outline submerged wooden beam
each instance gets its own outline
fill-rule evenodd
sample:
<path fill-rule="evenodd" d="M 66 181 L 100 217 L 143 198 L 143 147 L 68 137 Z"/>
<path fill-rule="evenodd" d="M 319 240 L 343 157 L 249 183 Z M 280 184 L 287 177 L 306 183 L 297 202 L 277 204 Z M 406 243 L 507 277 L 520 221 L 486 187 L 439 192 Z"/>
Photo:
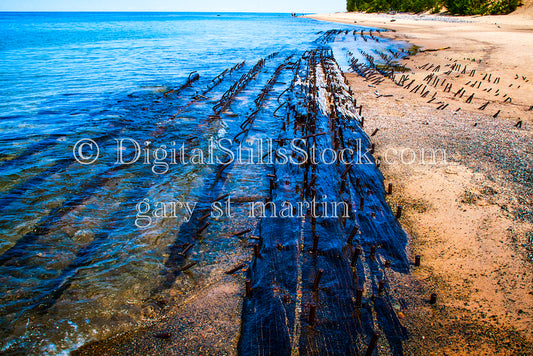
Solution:
<path fill-rule="evenodd" d="M 376 326 L 386 338 L 393 354 L 402 354 L 401 340 L 406 337 L 406 330 L 397 322 L 389 295 L 385 293 L 384 268 L 392 268 L 400 272 L 408 272 L 409 264 L 405 250 L 407 238 L 396 219 L 401 213 L 394 214 L 386 202 L 382 176 L 371 156 L 371 163 L 341 166 L 318 163 L 295 165 L 274 163 L 271 168 L 279 184 L 271 185 L 269 201 L 276 207 L 287 201 L 293 206 L 308 199 L 326 199 L 330 202 L 347 202 L 350 209 L 348 217 L 334 216 L 313 216 L 310 210 L 306 216 L 283 218 L 278 216 L 261 219 L 258 229 L 261 240 L 261 258 L 255 258 L 249 272 L 250 280 L 246 282 L 246 296 L 243 306 L 241 335 L 238 351 L 240 355 L 270 354 L 285 355 L 295 354 L 310 355 L 332 354 L 355 355 L 371 352 L 377 346 Z M 314 50 L 305 53 L 288 92 L 288 104 L 283 107 L 286 130 L 281 131 L 276 144 L 281 146 L 296 138 L 307 137 L 314 148 L 335 152 L 357 140 L 363 152 L 371 147 L 369 137 L 362 129 L 360 116 L 353 100 L 339 100 L 351 96 L 331 52 L 327 50 Z M 366 280 L 379 281 L 375 312 L 378 317 L 376 325 L 372 316 L 372 304 L 363 304 L 363 286 Z M 359 202 L 359 209 L 353 209 L 351 202 Z M 368 347 L 360 341 L 371 337 Z M 352 253 L 352 242 L 358 245 Z M 379 210 L 379 223 L 376 214 Z"/>

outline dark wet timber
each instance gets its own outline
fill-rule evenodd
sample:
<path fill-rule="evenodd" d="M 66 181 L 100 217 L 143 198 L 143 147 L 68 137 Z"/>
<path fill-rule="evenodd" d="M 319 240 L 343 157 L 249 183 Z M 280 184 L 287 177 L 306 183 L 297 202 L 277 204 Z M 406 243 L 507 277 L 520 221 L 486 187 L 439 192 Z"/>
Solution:
<path fill-rule="evenodd" d="M 32 232 L 25 235 L 16 241 L 14 245 L 5 251 L 0 256 L 0 265 L 5 265 L 14 259 L 18 259 L 15 263 L 20 264 L 20 260 L 25 257 L 25 251 L 33 246 L 36 241 L 42 236 L 46 234 L 55 223 L 75 208 L 90 198 L 104 185 L 113 179 L 118 171 L 128 168 L 128 165 L 115 165 L 103 171 L 97 171 L 96 175 L 92 176 L 88 176 L 86 181 L 79 187 L 71 193 L 61 206 L 53 209 L 37 223 Z M 1 205 L 0 210 L 14 200 L 21 198 L 28 189 L 35 187 L 46 179 L 51 175 L 62 171 L 68 168 L 72 164 L 76 164 L 73 158 L 64 158 L 56 161 L 51 167 L 34 177 L 16 186 L 6 193 L 0 199 Z M 243 63 L 240 63 L 235 66 L 225 71 L 211 81 L 207 88 L 202 92 L 203 96 L 209 92 L 221 82 L 221 78 L 229 75 L 234 71 L 242 68 Z M 101 143 L 116 137 L 116 136 L 124 126 L 109 131 L 96 139 L 96 143 Z M 182 90 L 192 84 L 190 77 L 185 84 L 181 86 Z M 192 101 L 197 101 L 197 98 L 193 98 Z M 184 106 L 191 105 L 189 103 Z M 161 130 L 160 126 L 157 130 Z"/>
<path fill-rule="evenodd" d="M 196 206 L 189 221 L 183 224 L 173 244 L 169 246 L 169 256 L 165 262 L 165 268 L 161 271 L 162 279 L 152 291 L 152 295 L 154 296 L 171 287 L 179 275 L 183 272 L 182 268 L 188 261 L 187 257 L 180 253 L 186 243 L 194 244 L 198 240 L 202 239 L 202 234 L 205 228 L 213 202 L 222 200 L 230 194 L 224 192 L 224 184 L 228 174 L 232 170 L 234 161 L 229 164 L 220 163 L 206 179 Z M 282 70 L 286 69 L 290 57 L 288 57 L 273 73 L 255 100 L 253 110 L 239 126 L 240 130 L 233 139 L 232 152 L 236 151 L 239 142 L 244 141 L 249 130 L 264 101 L 275 84 Z M 273 54 L 260 60 L 252 69 L 231 86 L 218 103 L 214 105 L 213 110 L 218 115 L 222 110 L 228 108 L 239 92 L 243 90 L 250 81 L 257 76 L 268 60 L 274 58 L 277 54 Z"/>
<path fill-rule="evenodd" d="M 23 196 L 26 191 L 38 186 L 52 175 L 68 169 L 70 165 L 77 164 L 71 155 L 71 147 L 66 150 L 69 156 L 57 160 L 48 168 L 34 176 L 18 184 L 0 196 L 0 211 L 3 211 L 9 204 Z M 2 164 L 0 169 L 5 169 L 31 158 L 37 152 L 41 152 L 49 148 L 58 144 L 58 139 L 51 135 L 51 136 L 36 143 L 15 158 Z M 227 69 L 214 78 L 208 83 L 207 88 L 202 91 L 200 95 L 196 95 L 190 100 L 179 107 L 178 113 L 184 110 L 193 104 L 203 100 L 208 93 L 234 72 L 242 68 L 245 62 L 241 62 L 231 68 Z M 120 133 L 125 131 L 134 123 L 127 121 L 123 124 L 117 125 L 112 124 L 105 130 L 105 134 L 95 137 L 90 137 L 99 145 L 112 139 L 119 137 Z M 181 93 L 184 89 L 189 88 L 200 78 L 197 74 L 191 73 L 185 83 L 181 85 L 178 89 L 169 91 L 175 96 Z M 152 134 L 152 136 L 159 135 L 166 129 L 165 123 L 159 123 L 156 130 Z M 162 95 L 167 96 L 168 91 Z"/>
<path fill-rule="evenodd" d="M 386 265 L 398 271 L 408 272 L 409 266 L 405 252 L 406 237 L 384 199 L 383 179 L 375 164 L 373 157 L 369 156 L 366 161 L 348 166 L 340 163 L 331 165 L 306 163 L 301 165 L 277 164 L 273 166 L 275 181 L 271 188 L 270 200 L 275 208 L 312 199 L 347 202 L 349 207 L 348 216 L 326 217 L 315 217 L 310 212 L 304 217 L 285 218 L 266 215 L 259 224 L 259 253 L 254 257 L 248 272 L 250 277 L 243 307 L 241 337 L 239 343 L 239 355 L 289 355 L 294 354 L 317 355 L 358 355 L 374 347 L 377 340 L 372 337 L 377 331 L 384 336 L 393 355 L 403 355 L 401 341 L 406 338 L 406 333 L 396 317 L 386 286 Z M 356 153 L 363 153 L 371 147 L 369 138 L 360 127 L 360 117 L 357 113 L 343 76 L 330 51 L 316 50 L 304 54 L 289 91 L 285 94 L 288 98 L 284 128 L 277 141 L 281 148 L 295 138 L 307 137 L 307 142 L 320 149 L 356 148 Z M 362 210 L 356 210 L 351 202 L 359 202 L 360 198 L 366 199 Z M 351 260 L 355 250 L 361 252 L 357 259 Z M 326 131 L 328 135 L 314 135 Z M 309 149 L 309 144 L 301 149 Z"/>
<path fill-rule="evenodd" d="M 10 304 L 2 308 L 3 312 L 11 311 L 27 312 L 36 308 L 40 313 L 44 313 L 57 302 L 62 295 L 70 286 L 82 268 L 94 262 L 102 252 L 100 247 L 108 238 L 108 231 L 102 231 L 87 245 L 83 247 L 78 251 L 74 260 L 54 278 L 49 280 L 38 295 L 22 301 Z M 56 222 L 73 208 L 78 206 L 95 194 L 98 189 L 106 184 L 117 171 L 128 167 L 124 165 L 120 166 L 114 166 L 82 186 L 83 194 L 73 194 L 73 200 L 69 200 L 59 208 L 43 218 L 38 225 L 38 230 L 19 239 L 15 245 L 1 256 L 0 260 L 1 264 L 21 264 L 26 257 L 26 249 L 38 243 L 38 239 L 45 235 Z M 163 286 L 157 290 L 164 289 L 179 274 L 193 267 L 197 262 L 188 262 L 186 253 L 194 246 L 190 243 L 174 244 L 170 249 L 171 255 L 166 264 L 165 274 L 167 278 Z M 270 89 L 275 83 L 279 73 L 286 65 L 282 65 L 274 72 L 274 76 L 269 80 L 259 96 L 260 100 L 255 101 L 256 108 L 261 106 Z M 208 91 L 212 89 L 226 76 L 235 70 L 242 68 L 244 62 L 224 72 L 212 81 L 213 85 L 208 87 Z M 199 223 L 195 227 L 194 236 L 200 236 L 210 223 L 201 223 L 205 216 L 198 218 Z M 150 183 L 139 192 L 143 182 L 139 181 L 128 195 L 130 199 L 149 188 Z M 113 213 L 111 220 L 123 220 L 125 213 L 123 209 Z M 246 118 L 245 124 L 250 125 L 258 111 L 254 112 Z M 215 179 L 222 182 L 219 188 L 211 191 L 214 195 L 223 185 L 224 177 Z M 224 199 L 228 194 L 215 197 L 212 201 Z M 195 213 L 203 212 L 207 209 L 201 209 L 201 203 Z M 188 236 L 184 232 L 188 226 L 187 223 L 180 236 Z M 232 85 L 226 93 L 236 87 Z M 252 71 L 257 72 L 257 64 Z M 249 81 L 254 76 L 247 76 Z M 179 259 L 182 263 L 176 264 Z"/>
<path fill-rule="evenodd" d="M 0 265 L 13 266 L 25 265 L 25 260 L 31 258 L 31 252 L 37 249 L 44 249 L 48 242 L 46 236 L 60 219 L 76 208 L 84 204 L 109 182 L 114 182 L 119 171 L 127 168 L 127 165 L 115 165 L 103 171 L 98 171 L 94 176 L 77 188 L 61 206 L 52 210 L 37 223 L 33 231 L 25 235 L 17 241 L 14 246 L 4 252 L 0 257 Z M 21 316 L 35 309 L 40 313 L 44 313 L 55 304 L 78 276 L 85 266 L 89 266 L 106 253 L 102 249 L 109 236 L 109 226 L 102 226 L 100 232 L 96 233 L 94 239 L 76 252 L 75 259 L 54 277 L 48 280 L 36 291 L 32 293 L 25 298 L 15 302 L 6 303 L 1 309 L 4 313 L 11 312 Z M 127 200 L 136 198 L 140 194 L 146 194 L 152 182 L 143 180 L 141 176 L 136 176 L 137 182 L 133 185 L 135 189 L 130 189 L 126 194 Z M 244 62 L 225 71 L 211 81 L 209 86 L 204 92 L 210 91 L 234 71 L 242 68 Z M 125 217 L 131 213 L 126 209 L 120 209 L 109 216 L 109 221 L 126 221 Z M 56 164 L 49 169 L 65 168 Z M 72 161 L 66 160 L 65 165 Z M 187 253 L 184 249 L 181 253 Z"/>

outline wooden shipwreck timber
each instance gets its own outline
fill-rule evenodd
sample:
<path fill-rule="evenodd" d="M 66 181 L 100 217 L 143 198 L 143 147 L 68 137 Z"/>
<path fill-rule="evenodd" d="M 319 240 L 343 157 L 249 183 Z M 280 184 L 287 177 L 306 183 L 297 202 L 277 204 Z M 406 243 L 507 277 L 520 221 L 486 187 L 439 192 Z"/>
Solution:
<path fill-rule="evenodd" d="M 141 328 L 83 346 L 75 354 L 145 354 L 154 350 L 159 354 L 196 354 L 200 337 L 194 331 L 206 326 L 209 318 L 192 314 L 190 319 L 199 319 L 196 329 L 177 317 L 190 302 L 202 310 L 202 297 L 208 302 L 210 286 L 239 284 L 243 298 L 226 310 L 218 305 L 205 313 L 214 316 L 240 309 L 240 324 L 231 319 L 236 337 L 224 335 L 225 347 L 211 349 L 208 341 L 203 344 L 211 355 L 230 350 L 241 355 L 373 355 L 379 350 L 388 354 L 403 355 L 402 342 L 407 336 L 392 306 L 399 303 L 389 295 L 388 271 L 407 273 L 410 265 L 406 253 L 407 237 L 397 221 L 401 214 L 401 206 L 392 211 L 385 200 L 386 191 L 371 137 L 363 129 L 362 105 L 358 105 L 328 44 L 340 35 L 360 37 L 365 41 L 380 42 L 372 33 L 333 30 L 323 33 L 307 51 L 286 51 L 273 53 L 251 65 L 241 62 L 208 80 L 193 72 L 181 86 L 140 99 L 132 95 L 124 104 L 131 115 L 142 117 L 145 127 L 140 128 L 127 125 L 110 130 L 95 141 L 103 147 L 111 148 L 116 135 L 123 134 L 141 141 L 149 135 L 154 147 L 176 137 L 187 148 L 209 151 L 207 142 L 213 138 L 230 138 L 223 158 L 215 164 L 182 164 L 174 166 L 171 175 L 144 174 L 142 167 L 107 163 L 87 177 L 87 182 L 72 193 L 72 197 L 42 218 L 35 230 L 27 234 L 0 256 L 0 266 L 12 268 L 21 265 L 32 256 L 32 251 L 50 247 L 56 222 L 82 210 L 103 191 L 126 188 L 125 205 L 116 204 L 101 213 L 102 222 L 108 217 L 117 231 L 130 223 L 132 201 L 146 201 L 171 195 L 169 187 L 180 186 L 179 193 L 195 203 L 188 219 L 180 224 L 159 222 L 169 233 L 145 243 L 156 251 L 151 265 L 141 277 L 151 280 L 137 295 Z M 120 234 L 108 228 L 91 240 L 71 243 L 75 258 L 52 278 L 42 276 L 45 283 L 41 289 L 26 292 L 26 298 L 4 309 L 23 316 L 35 311 L 41 314 L 53 313 L 63 299 L 72 298 L 70 291 L 91 265 L 106 255 L 106 245 L 122 243 Z M 273 144 L 260 155 L 261 164 L 240 164 L 232 160 L 249 141 L 267 139 Z M 77 168 L 70 160 L 63 160 L 32 180 L 47 182 L 47 173 Z M 358 62 L 356 69 L 370 75 L 369 80 L 384 80 L 382 69 L 373 65 L 364 67 Z M 215 206 L 230 200 L 238 207 L 232 215 L 216 216 Z M 185 176 L 195 177 L 194 184 L 184 187 L 178 185 Z M 22 183 L 14 188 L 14 193 L 28 189 L 29 184 Z M 118 172 L 131 173 L 131 178 L 115 177 Z M 178 125 L 185 137 L 172 135 Z M 392 58 L 383 52 L 380 56 L 390 64 Z M 251 212 L 241 207 L 250 203 Z M 2 199 L 15 199 L 12 194 Z"/>
<path fill-rule="evenodd" d="M 405 253 L 406 237 L 384 199 L 385 194 L 383 179 L 372 158 L 370 162 L 360 161 L 355 164 L 314 164 L 310 161 L 300 165 L 273 165 L 269 200 L 277 207 L 285 202 L 295 205 L 300 201 L 319 199 L 345 203 L 351 207 L 348 214 L 335 217 L 318 217 L 310 212 L 306 218 L 265 217 L 258 227 L 258 247 L 247 272 L 248 277 L 243 312 L 242 332 L 238 352 L 243 355 L 320 355 L 344 355 L 371 354 L 380 333 L 385 338 L 392 354 L 402 354 L 401 340 L 407 336 L 393 311 L 387 291 L 387 268 L 407 273 L 409 266 Z M 283 127 L 276 142 L 281 146 L 304 136 L 309 144 L 301 146 L 337 151 L 347 147 L 355 147 L 361 150 L 371 149 L 371 142 L 361 126 L 362 119 L 343 76 L 330 50 L 320 49 L 307 52 L 293 66 L 294 77 L 284 96 L 285 113 Z"/>

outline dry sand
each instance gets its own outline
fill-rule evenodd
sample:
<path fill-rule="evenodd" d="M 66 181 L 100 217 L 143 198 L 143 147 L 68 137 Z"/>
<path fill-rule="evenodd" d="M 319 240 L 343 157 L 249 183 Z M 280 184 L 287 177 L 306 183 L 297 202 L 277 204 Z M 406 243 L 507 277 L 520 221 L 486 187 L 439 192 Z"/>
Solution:
<path fill-rule="evenodd" d="M 369 134 L 380 128 L 373 140 L 376 144 L 376 155 L 380 155 L 386 184 L 393 182 L 394 192 L 389 197 L 391 207 L 401 203 L 405 211 L 400 221 L 411 236 L 410 248 L 412 255 L 421 255 L 422 264 L 409 275 L 392 275 L 393 290 L 400 302 L 397 306 L 398 315 L 409 331 L 410 338 L 405 345 L 407 355 L 528 355 L 533 354 L 533 299 L 532 250 L 527 248 L 533 241 L 533 111 L 529 110 L 533 104 L 533 19 L 526 8 L 517 15 L 481 17 L 455 17 L 342 13 L 309 16 L 315 19 L 391 29 L 386 36 L 437 51 L 424 51 L 401 62 L 411 70 L 409 81 L 416 80 L 408 90 L 387 79 L 376 87 L 358 75 L 347 73 L 354 95 L 363 106 L 365 129 Z M 423 98 L 420 91 L 410 91 L 432 73 L 446 80 L 446 84 L 428 85 L 429 95 Z M 446 150 L 446 159 L 438 159 L 434 165 L 429 158 L 422 159 L 422 151 Z M 434 291 L 438 296 L 437 306 L 430 306 L 426 301 Z M 467 92 L 462 96 L 454 95 L 461 87 Z M 523 123 L 521 128 L 514 127 L 519 117 Z M 447 83 L 452 85 L 450 92 L 443 92 Z M 454 64 L 462 67 L 447 74 Z M 465 101 L 472 93 L 474 97 L 470 104 Z M 418 159 L 412 164 L 406 164 L 414 157 Z M 436 99 L 428 103 L 436 92 Z"/>

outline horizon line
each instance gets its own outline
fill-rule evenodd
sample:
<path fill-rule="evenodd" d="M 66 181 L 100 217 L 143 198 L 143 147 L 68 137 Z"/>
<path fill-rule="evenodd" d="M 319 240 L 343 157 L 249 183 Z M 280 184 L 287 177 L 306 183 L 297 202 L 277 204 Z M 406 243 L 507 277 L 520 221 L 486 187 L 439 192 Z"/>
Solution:
<path fill-rule="evenodd" d="M 0 13 L 148 13 L 146 12 L 155 13 L 222 13 L 259 13 L 282 14 L 316 14 L 320 12 L 310 12 L 282 11 L 278 12 L 274 11 L 232 11 L 228 10 L 214 11 L 179 11 L 151 10 L 0 10 Z M 333 11 L 332 13 L 339 13 L 344 11 Z"/>

